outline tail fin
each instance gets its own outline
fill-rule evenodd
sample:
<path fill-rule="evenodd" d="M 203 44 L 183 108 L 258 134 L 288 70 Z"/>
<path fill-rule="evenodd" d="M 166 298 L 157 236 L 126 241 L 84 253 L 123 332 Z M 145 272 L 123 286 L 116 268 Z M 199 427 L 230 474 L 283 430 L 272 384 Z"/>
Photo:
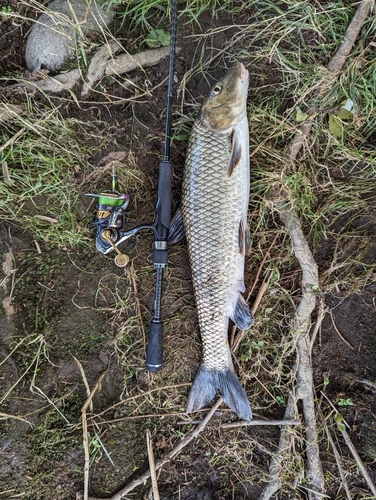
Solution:
<path fill-rule="evenodd" d="M 226 404 L 237 414 L 240 419 L 248 420 L 252 420 L 252 413 L 248 399 L 244 389 L 241 385 L 234 371 L 230 369 L 222 371 L 210 371 L 202 364 L 193 383 L 188 397 L 187 408 L 187 413 L 197 410 L 206 405 L 213 399 L 217 390 L 221 393 Z"/>

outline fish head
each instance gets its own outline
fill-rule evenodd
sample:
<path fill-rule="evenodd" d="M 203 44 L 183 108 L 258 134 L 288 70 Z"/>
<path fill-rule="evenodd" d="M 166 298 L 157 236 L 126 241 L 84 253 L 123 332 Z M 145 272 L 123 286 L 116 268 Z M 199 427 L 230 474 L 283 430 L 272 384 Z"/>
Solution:
<path fill-rule="evenodd" d="M 203 123 L 209 128 L 219 131 L 227 131 L 236 125 L 246 114 L 246 106 L 249 76 L 248 72 L 242 63 L 237 63 L 224 75 L 222 79 L 215 83 L 211 89 L 209 94 L 203 103 L 198 118 Z"/>

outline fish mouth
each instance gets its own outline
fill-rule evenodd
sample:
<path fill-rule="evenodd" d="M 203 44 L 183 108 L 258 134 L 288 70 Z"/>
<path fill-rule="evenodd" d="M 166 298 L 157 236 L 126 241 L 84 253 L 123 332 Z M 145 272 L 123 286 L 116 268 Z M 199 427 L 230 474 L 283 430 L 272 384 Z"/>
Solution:
<path fill-rule="evenodd" d="M 249 72 L 242 63 L 239 62 L 238 65 L 240 73 L 240 75 L 239 75 L 242 82 L 244 82 L 248 81 L 249 76 Z"/>

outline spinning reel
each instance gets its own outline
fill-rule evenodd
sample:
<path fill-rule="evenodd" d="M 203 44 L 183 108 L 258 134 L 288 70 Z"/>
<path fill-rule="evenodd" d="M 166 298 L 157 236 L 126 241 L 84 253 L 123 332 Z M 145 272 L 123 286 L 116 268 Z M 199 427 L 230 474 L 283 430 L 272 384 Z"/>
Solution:
<path fill-rule="evenodd" d="M 121 252 L 118 248 L 117 245 L 129 237 L 127 232 L 122 231 L 125 221 L 125 211 L 130 201 L 130 196 L 126 194 L 117 192 L 115 189 L 116 181 L 115 172 L 113 168 L 112 177 L 112 187 L 111 191 L 97 194 L 87 193 L 86 196 L 97 198 L 98 202 L 94 224 L 97 228 L 96 235 L 96 249 L 103 254 L 108 254 L 114 250 L 116 252 L 115 263 L 118 267 L 125 267 L 129 262 L 129 257 Z"/>

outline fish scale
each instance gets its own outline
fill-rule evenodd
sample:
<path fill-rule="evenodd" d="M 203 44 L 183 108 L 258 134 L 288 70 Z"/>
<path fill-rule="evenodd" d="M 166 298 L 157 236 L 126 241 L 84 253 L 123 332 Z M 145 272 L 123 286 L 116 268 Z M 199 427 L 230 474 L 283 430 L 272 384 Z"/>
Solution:
<path fill-rule="evenodd" d="M 225 402 L 240 418 L 251 420 L 252 413 L 247 396 L 234 371 L 228 339 L 228 328 L 230 317 L 240 329 L 248 328 L 253 322 L 250 308 L 240 293 L 244 291 L 244 258 L 249 246 L 249 232 L 247 222 L 247 215 L 249 192 L 249 137 L 246 109 L 248 82 L 248 71 L 239 63 L 226 73 L 222 79 L 214 85 L 201 107 L 200 112 L 193 126 L 187 151 L 183 181 L 181 206 L 170 225 L 169 238 L 171 243 L 176 242 L 186 235 L 194 292 L 203 347 L 203 360 L 189 393 L 187 404 L 187 413 L 203 407 L 213 399 L 217 390 L 221 392 Z"/>
<path fill-rule="evenodd" d="M 182 191 L 182 209 L 185 233 L 187 238 L 195 297 L 203 346 L 203 360 L 209 370 L 223 370 L 228 368 L 228 311 L 223 309 L 230 297 L 238 293 L 238 286 L 234 278 L 239 255 L 238 230 L 243 211 L 243 202 L 242 189 L 241 169 L 236 169 L 230 179 L 225 176 L 231 152 L 231 146 L 228 134 L 219 133 L 215 134 L 199 122 L 195 122 L 191 133 L 190 146 L 187 152 L 185 174 Z M 221 337 L 218 332 L 225 332 Z"/>

